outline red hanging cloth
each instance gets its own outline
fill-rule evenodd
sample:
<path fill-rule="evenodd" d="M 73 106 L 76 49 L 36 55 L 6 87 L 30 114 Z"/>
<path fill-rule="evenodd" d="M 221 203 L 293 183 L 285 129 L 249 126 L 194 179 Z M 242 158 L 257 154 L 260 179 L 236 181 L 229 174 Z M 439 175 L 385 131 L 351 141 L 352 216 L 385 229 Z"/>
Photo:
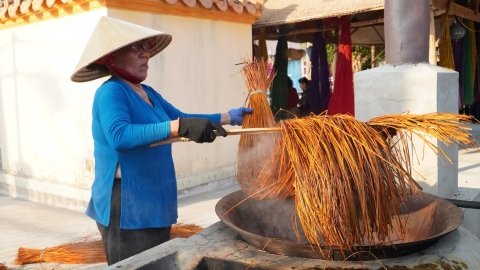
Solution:
<path fill-rule="evenodd" d="M 333 92 L 328 108 L 328 115 L 341 114 L 349 114 L 353 116 L 355 115 L 354 104 L 354 91 L 353 80 L 352 57 L 351 35 L 348 21 L 345 15 L 338 20 L 341 24 L 341 33 L 337 56 L 336 68 Z"/>

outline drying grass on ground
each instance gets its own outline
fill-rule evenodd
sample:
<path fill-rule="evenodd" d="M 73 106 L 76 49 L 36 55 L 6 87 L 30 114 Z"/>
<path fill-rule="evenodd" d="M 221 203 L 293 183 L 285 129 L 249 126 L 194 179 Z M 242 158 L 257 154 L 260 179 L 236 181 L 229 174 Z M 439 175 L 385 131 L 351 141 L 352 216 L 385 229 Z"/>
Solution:
<path fill-rule="evenodd" d="M 23 248 L 24 247 L 19 248 L 14 264 L 21 265 L 26 264 L 48 262 L 53 262 L 63 264 L 91 264 L 107 262 L 104 249 L 103 243 L 99 235 L 94 235 L 96 236 L 85 237 L 75 241 L 57 246 L 43 249 Z M 172 226 L 170 239 L 179 238 L 187 238 L 203 230 L 202 227 L 192 224 L 184 224 L 180 223 L 172 225 Z"/>

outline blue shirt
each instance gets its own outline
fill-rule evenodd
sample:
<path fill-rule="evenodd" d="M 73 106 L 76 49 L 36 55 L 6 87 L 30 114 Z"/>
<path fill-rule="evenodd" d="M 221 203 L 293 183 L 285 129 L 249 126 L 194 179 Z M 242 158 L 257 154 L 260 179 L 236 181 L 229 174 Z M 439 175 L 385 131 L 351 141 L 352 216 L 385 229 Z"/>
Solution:
<path fill-rule="evenodd" d="M 177 189 L 175 171 L 172 156 L 171 144 L 152 147 L 147 147 L 152 143 L 170 138 L 170 121 L 178 118 L 199 117 L 205 118 L 220 124 L 220 114 L 185 114 L 174 107 L 152 88 L 146 85 L 142 86 L 154 106 L 152 107 L 124 82 L 116 78 L 111 78 L 100 86 L 95 94 L 92 111 L 92 131 L 94 142 L 95 177 L 91 190 L 91 198 L 86 211 L 88 216 L 105 226 L 109 226 L 112 190 L 117 163 L 120 164 L 122 177 L 121 182 L 121 210 L 120 229 L 135 229 L 167 227 L 177 222 Z"/>

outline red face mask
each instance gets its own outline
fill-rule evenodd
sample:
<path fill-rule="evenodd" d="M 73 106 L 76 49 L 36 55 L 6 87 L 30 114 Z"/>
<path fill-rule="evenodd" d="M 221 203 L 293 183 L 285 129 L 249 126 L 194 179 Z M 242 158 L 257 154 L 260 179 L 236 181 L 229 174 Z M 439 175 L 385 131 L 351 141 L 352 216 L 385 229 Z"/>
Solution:
<path fill-rule="evenodd" d="M 113 57 L 110 53 L 104 57 L 94 62 L 96 64 L 100 64 L 104 65 L 108 67 L 116 74 L 120 77 L 132 83 L 137 84 L 143 81 L 143 80 L 124 70 L 114 65 L 113 61 Z"/>

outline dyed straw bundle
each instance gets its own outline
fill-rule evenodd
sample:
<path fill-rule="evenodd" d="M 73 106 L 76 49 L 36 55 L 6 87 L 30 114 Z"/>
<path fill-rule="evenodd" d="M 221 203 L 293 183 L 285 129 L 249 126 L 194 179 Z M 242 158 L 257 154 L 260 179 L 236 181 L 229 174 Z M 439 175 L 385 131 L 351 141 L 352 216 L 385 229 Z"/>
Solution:
<path fill-rule="evenodd" d="M 453 52 L 452 45 L 452 41 L 450 33 L 450 28 L 448 24 L 448 14 L 445 14 L 441 15 L 442 19 L 442 23 L 446 24 L 446 28 L 445 26 L 440 39 L 438 49 L 439 47 L 439 56 L 440 54 L 439 66 L 453 70 L 455 70 L 455 65 Z"/>
<path fill-rule="evenodd" d="M 415 194 L 422 189 L 412 176 L 411 157 L 415 152 L 414 141 L 422 140 L 429 149 L 451 161 L 434 140 L 450 145 L 454 143 L 461 144 L 477 144 L 468 132 L 469 128 L 461 123 L 471 121 L 472 116 L 444 113 L 436 113 L 421 115 L 400 114 L 377 117 L 364 123 L 347 114 L 328 115 L 324 113 L 319 115 L 281 121 L 278 125 L 281 134 L 241 135 L 237 157 L 237 178 L 242 189 L 246 194 L 257 199 L 293 199 L 300 224 L 308 241 L 314 246 L 334 246 L 344 250 L 355 251 L 355 247 L 367 244 L 377 246 L 390 245 L 393 240 L 388 238 L 404 239 L 406 219 L 399 218 L 400 208 L 410 194 Z M 249 93 L 248 107 L 254 108 L 253 114 L 245 117 L 242 128 L 265 128 L 277 126 L 271 113 L 265 93 L 273 79 L 266 63 L 255 60 L 246 63 L 242 71 Z"/>
<path fill-rule="evenodd" d="M 462 121 L 469 121 L 470 116 L 453 114 L 399 115 L 388 115 L 375 118 L 364 124 L 351 116 L 338 114 L 333 116 L 324 114 L 299 119 L 284 120 L 280 123 L 281 139 L 276 140 L 275 150 L 266 165 L 278 164 L 276 173 L 266 167 L 259 176 L 255 185 L 258 191 L 256 198 L 273 198 L 280 199 L 294 197 L 298 217 L 306 237 L 312 245 L 336 246 L 344 250 L 354 251 L 355 246 L 367 244 L 379 246 L 392 243 L 389 237 L 395 221 L 399 239 L 405 236 L 405 227 L 401 220 L 391 218 L 399 215 L 400 207 L 410 193 L 416 194 L 421 188 L 411 176 L 410 151 L 414 134 L 419 137 L 437 154 L 446 155 L 431 141 L 431 137 L 446 144 L 459 143 L 472 144 L 472 139 L 467 131 L 468 127 L 461 124 Z M 389 133 L 397 129 L 396 141 Z"/>
<path fill-rule="evenodd" d="M 255 59 L 251 60 L 244 60 L 245 65 L 241 70 L 246 86 L 249 92 L 248 98 L 245 106 L 254 109 L 252 114 L 248 114 L 245 116 L 242 128 L 265 128 L 277 126 L 267 98 L 267 92 L 276 74 L 270 68 L 267 61 Z M 241 135 L 239 142 L 237 157 L 237 166 L 236 175 L 240 186 L 246 194 L 251 194 L 255 191 L 253 187 L 255 181 L 266 162 L 273 152 L 275 144 L 275 139 L 279 134 L 257 134 Z"/>
<path fill-rule="evenodd" d="M 447 159 L 450 164 L 452 161 L 435 143 L 431 138 L 437 139 L 447 145 L 459 144 L 457 145 L 466 144 L 476 146 L 478 143 L 472 135 L 467 131 L 471 128 L 466 124 L 471 123 L 473 117 L 469 115 L 465 115 L 449 113 L 432 113 L 420 115 L 407 114 L 399 115 L 386 115 L 374 118 L 368 121 L 367 124 L 379 130 L 399 130 L 398 142 L 392 146 L 392 150 L 398 158 L 407 160 L 411 156 L 408 150 L 413 148 L 413 139 L 411 135 L 414 135 L 421 139 L 422 142 L 435 153 Z M 411 165 L 406 163 L 408 167 Z"/>
<path fill-rule="evenodd" d="M 98 239 L 93 240 L 87 237 L 71 243 L 68 243 L 53 247 L 42 249 L 25 248 L 21 247 L 19 248 L 16 260 L 14 262 L 15 264 L 20 265 L 33 263 L 54 262 L 64 264 L 90 264 L 106 262 L 105 252 L 102 240 Z"/>
<path fill-rule="evenodd" d="M 19 248 L 14 264 L 21 265 L 26 264 L 48 262 L 53 262 L 63 264 L 91 264 L 107 262 L 105 255 L 104 246 L 100 236 L 94 236 L 92 237 L 86 237 L 73 242 L 53 247 L 43 249 Z M 203 230 L 202 227 L 192 224 L 183 224 L 179 223 L 172 226 L 170 239 L 179 238 L 187 238 Z"/>

